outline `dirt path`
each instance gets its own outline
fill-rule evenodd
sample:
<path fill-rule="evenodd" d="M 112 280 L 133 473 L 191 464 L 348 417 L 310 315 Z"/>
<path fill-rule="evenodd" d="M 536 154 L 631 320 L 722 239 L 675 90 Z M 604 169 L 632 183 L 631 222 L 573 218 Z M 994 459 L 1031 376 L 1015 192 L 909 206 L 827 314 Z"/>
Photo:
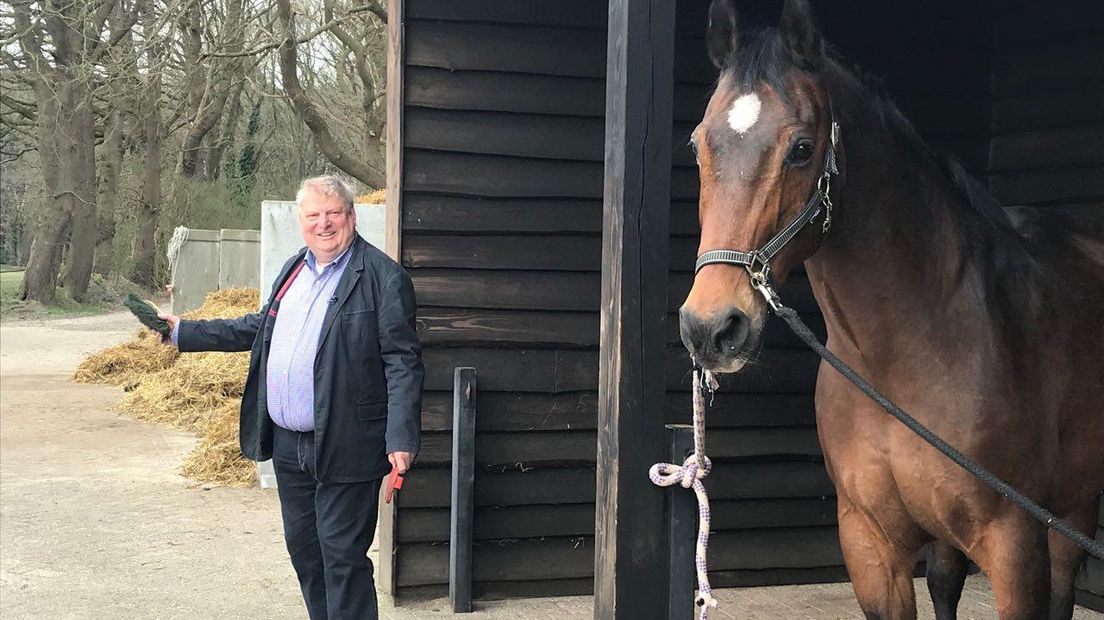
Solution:
<path fill-rule="evenodd" d="M 136 324 L 127 314 L 0 324 L 0 618 L 297 618 L 303 615 L 295 580 L 283 547 L 276 494 L 256 489 L 203 489 L 175 473 L 195 438 L 165 427 L 138 421 L 109 410 L 121 393 L 113 388 L 70 384 L 67 379 L 84 354 L 131 338 Z"/>

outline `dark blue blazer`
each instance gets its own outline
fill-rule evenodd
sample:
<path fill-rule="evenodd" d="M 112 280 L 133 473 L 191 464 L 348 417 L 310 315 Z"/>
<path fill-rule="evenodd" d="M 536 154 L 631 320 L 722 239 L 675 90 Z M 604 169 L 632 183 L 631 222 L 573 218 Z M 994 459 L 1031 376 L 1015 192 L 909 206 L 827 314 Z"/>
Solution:
<path fill-rule="evenodd" d="M 315 361 L 314 404 L 317 478 L 322 481 L 355 482 L 381 478 L 391 470 L 386 454 L 397 450 L 417 454 L 420 446 L 420 415 L 424 370 L 415 322 L 416 301 L 411 279 L 397 263 L 357 235 L 346 267 L 324 317 Z M 241 406 L 240 425 L 241 450 L 251 460 L 268 460 L 272 453 L 273 424 L 267 412 L 266 368 L 274 321 L 269 313 L 274 297 L 306 252 L 305 248 L 286 262 L 272 288 L 272 295 L 260 312 L 235 319 L 180 321 L 178 344 L 181 351 L 251 351 L 250 365 Z"/>

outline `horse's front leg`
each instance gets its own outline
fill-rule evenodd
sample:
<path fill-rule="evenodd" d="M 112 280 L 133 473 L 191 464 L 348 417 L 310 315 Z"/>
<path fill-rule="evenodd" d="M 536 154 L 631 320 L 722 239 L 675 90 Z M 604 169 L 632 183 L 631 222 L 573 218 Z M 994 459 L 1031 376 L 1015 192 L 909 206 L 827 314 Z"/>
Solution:
<path fill-rule="evenodd" d="M 926 573 L 927 583 L 934 608 L 936 620 L 957 620 L 957 609 L 967 574 L 969 561 L 965 554 L 950 544 L 940 540 L 932 541 L 927 554 Z"/>
<path fill-rule="evenodd" d="M 916 563 L 915 554 L 920 545 L 911 548 L 901 542 L 888 539 L 883 528 L 859 508 L 837 487 L 839 531 L 841 546 L 848 571 L 858 603 L 868 620 L 915 620 L 917 615 L 912 574 Z"/>
<path fill-rule="evenodd" d="M 1070 620 L 1073 614 L 1074 602 L 1074 584 L 1076 576 L 1086 552 L 1074 542 L 1056 531 L 1052 530 L 1048 534 L 1048 544 L 1051 562 L 1051 595 L 1049 620 Z M 1066 521 L 1082 532 L 1090 536 L 1096 528 L 1098 507 L 1098 500 L 1095 496 L 1088 504 L 1066 517 Z"/>
<path fill-rule="evenodd" d="M 984 521 L 981 529 L 976 554 L 970 555 L 989 578 L 1000 620 L 1035 620 L 1047 618 L 1049 610 L 1050 588 L 1050 564 L 1046 528 L 1017 506 L 1006 502 L 1000 511 Z"/>

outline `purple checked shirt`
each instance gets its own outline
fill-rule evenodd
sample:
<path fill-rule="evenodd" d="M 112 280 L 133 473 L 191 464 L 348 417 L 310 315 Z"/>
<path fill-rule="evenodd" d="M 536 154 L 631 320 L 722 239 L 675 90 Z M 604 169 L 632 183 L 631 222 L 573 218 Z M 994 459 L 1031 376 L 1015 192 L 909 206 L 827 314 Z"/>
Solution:
<path fill-rule="evenodd" d="M 305 255 L 305 264 L 280 301 L 277 318 L 274 324 L 266 369 L 267 381 L 266 387 L 268 412 L 274 424 L 293 431 L 305 432 L 314 431 L 314 363 L 323 321 L 331 299 L 348 262 L 352 245 L 332 262 L 319 270 L 313 253 L 308 250 Z M 174 345 L 178 345 L 179 325 L 172 330 L 170 338 Z"/>

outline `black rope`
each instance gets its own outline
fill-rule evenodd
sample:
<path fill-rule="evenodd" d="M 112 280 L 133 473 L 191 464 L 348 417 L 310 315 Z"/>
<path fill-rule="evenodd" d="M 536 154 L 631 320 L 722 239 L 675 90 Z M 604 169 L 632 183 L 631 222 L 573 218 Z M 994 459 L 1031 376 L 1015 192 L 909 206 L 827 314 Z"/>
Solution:
<path fill-rule="evenodd" d="M 787 322 L 796 335 L 817 352 L 821 357 L 900 422 L 957 464 L 972 474 L 998 493 L 1011 501 L 1045 524 L 1071 539 L 1093 556 L 1104 560 L 1104 545 L 1088 537 L 1025 496 L 1014 488 L 956 450 L 882 395 L 871 385 L 826 348 L 800 319 L 793 309 L 779 305 L 775 312 Z"/>

